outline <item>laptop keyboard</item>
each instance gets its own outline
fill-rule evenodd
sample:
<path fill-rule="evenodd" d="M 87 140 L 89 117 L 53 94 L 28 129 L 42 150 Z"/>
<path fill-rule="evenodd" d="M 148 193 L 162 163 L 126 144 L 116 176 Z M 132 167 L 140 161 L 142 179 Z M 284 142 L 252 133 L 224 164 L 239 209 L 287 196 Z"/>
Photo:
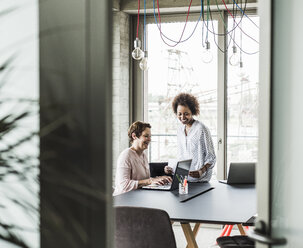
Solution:
<path fill-rule="evenodd" d="M 145 186 L 143 187 L 145 188 L 156 189 L 154 188 L 159 189 L 170 189 L 171 187 L 171 183 L 164 185 L 159 185 L 153 184 Z"/>

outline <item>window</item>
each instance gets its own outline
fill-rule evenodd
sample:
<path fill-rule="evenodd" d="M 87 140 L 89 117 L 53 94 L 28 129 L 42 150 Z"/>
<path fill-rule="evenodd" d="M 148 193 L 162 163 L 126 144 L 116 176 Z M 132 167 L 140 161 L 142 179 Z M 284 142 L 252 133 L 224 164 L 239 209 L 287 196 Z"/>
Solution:
<path fill-rule="evenodd" d="M 212 63 L 205 64 L 201 58 L 203 52 L 201 42 L 202 30 L 199 25 L 193 36 L 187 41 L 179 44 L 178 46 L 172 47 L 163 42 L 156 24 L 147 24 L 149 60 L 150 65 L 147 77 L 148 87 L 148 120 L 152 126 L 152 141 L 149 150 L 149 155 L 150 161 L 166 161 L 170 158 L 176 158 L 177 153 L 176 138 L 177 120 L 173 112 L 171 105 L 173 98 L 180 92 L 190 92 L 199 98 L 201 113 L 197 118 L 210 128 L 214 141 L 216 145 L 217 117 L 217 50 L 215 49 L 215 44 L 211 44 L 213 56 Z M 184 22 L 175 22 L 162 24 L 161 29 L 164 34 L 174 40 L 178 40 L 185 24 Z M 196 26 L 196 22 L 187 23 L 186 32 L 183 37 L 188 37 Z M 215 30 L 217 30 L 217 22 L 214 22 Z"/>
<path fill-rule="evenodd" d="M 242 65 L 232 66 L 229 61 L 228 68 L 227 99 L 228 106 L 227 107 L 227 165 L 229 166 L 230 162 L 240 162 L 257 161 L 257 157 L 258 153 L 257 149 L 258 143 L 258 100 L 259 56 L 256 52 L 260 49 L 258 43 L 259 37 L 258 30 L 254 25 L 254 23 L 258 25 L 259 18 L 255 16 L 251 16 L 250 19 L 244 18 L 239 26 L 244 30 L 248 30 L 250 31 L 245 33 L 239 32 L 234 32 L 237 50 L 236 56 L 233 52 L 233 43 L 229 48 L 229 59 L 233 56 L 237 58 L 235 60 L 239 63 L 241 55 L 242 57 Z M 235 25 L 233 19 L 229 17 L 229 30 Z M 240 18 L 236 18 L 236 22 L 240 23 Z"/>
<path fill-rule="evenodd" d="M 152 123 L 152 141 L 148 152 L 150 162 L 163 161 L 177 157 L 176 134 L 177 120 L 172 110 L 171 103 L 174 96 L 181 92 L 190 92 L 199 98 L 201 113 L 197 118 L 210 128 L 217 153 L 217 170 L 225 171 L 226 166 L 232 161 L 256 161 L 258 136 L 257 124 L 258 118 L 258 52 L 259 48 L 258 39 L 258 17 L 247 13 L 244 18 L 236 18 L 236 22 L 229 18 L 227 12 L 222 11 L 221 15 L 213 13 L 209 36 L 210 48 L 213 58 L 211 63 L 204 63 L 202 59 L 202 21 L 198 24 L 194 33 L 190 39 L 175 46 L 168 46 L 163 40 L 172 45 L 176 44 L 161 36 L 158 27 L 153 18 L 148 19 L 147 29 L 147 45 L 149 64 L 149 71 L 144 73 L 145 121 Z M 167 16 L 166 20 L 162 19 L 161 30 L 164 35 L 175 41 L 179 41 L 185 22 L 185 16 Z M 233 52 L 234 44 L 238 48 L 236 54 L 239 58 L 241 50 L 243 68 L 238 64 L 232 67 L 229 63 L 229 59 Z M 195 28 L 196 22 L 193 18 L 188 22 L 182 39 L 187 38 Z M 225 24 L 231 31 L 238 22 L 239 26 L 224 39 L 224 35 L 214 37 L 212 33 L 223 33 Z M 218 150 L 218 145 L 223 139 L 224 152 Z M 228 52 L 222 54 L 217 47 L 218 45 L 222 51 L 228 44 Z M 228 25 L 223 22 L 224 16 L 228 21 Z M 239 32 L 240 28 L 247 34 Z M 245 54 L 257 52 L 253 55 Z M 222 171 L 219 176 L 223 177 Z"/>

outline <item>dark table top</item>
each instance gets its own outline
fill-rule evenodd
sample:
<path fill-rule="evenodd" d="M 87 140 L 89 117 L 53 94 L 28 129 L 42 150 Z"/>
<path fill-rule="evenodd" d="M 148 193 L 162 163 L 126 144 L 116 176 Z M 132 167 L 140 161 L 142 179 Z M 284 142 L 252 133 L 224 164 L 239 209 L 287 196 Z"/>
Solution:
<path fill-rule="evenodd" d="M 140 189 L 125 193 L 114 197 L 114 206 L 126 206 L 143 207 L 163 209 L 168 213 L 172 221 L 185 222 L 194 222 L 222 224 L 233 224 L 246 223 L 252 216 L 256 214 L 257 207 L 256 200 L 256 192 L 255 185 L 229 185 L 220 183 L 216 181 L 209 182 L 215 188 L 192 199 L 185 202 L 180 202 L 178 195 L 174 192 L 147 190 Z"/>

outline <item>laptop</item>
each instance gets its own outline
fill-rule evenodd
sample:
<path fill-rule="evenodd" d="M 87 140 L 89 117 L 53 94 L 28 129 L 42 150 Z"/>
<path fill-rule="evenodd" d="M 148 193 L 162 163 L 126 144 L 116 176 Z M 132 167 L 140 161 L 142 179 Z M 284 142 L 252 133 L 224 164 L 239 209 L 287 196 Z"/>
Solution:
<path fill-rule="evenodd" d="M 256 164 L 254 163 L 249 163 L 243 162 L 241 163 L 230 163 L 230 166 L 227 180 L 220 180 L 218 181 L 222 183 L 233 184 L 255 184 L 255 168 Z"/>
<path fill-rule="evenodd" d="M 164 185 L 157 185 L 153 184 L 141 187 L 143 188 L 141 189 L 158 190 L 167 191 L 171 191 L 179 188 L 179 182 L 177 176 L 177 174 L 179 178 L 183 178 L 189 174 L 189 170 L 191 165 L 191 159 L 188 160 L 178 161 L 175 172 L 173 176 L 172 182 L 168 184 Z"/>

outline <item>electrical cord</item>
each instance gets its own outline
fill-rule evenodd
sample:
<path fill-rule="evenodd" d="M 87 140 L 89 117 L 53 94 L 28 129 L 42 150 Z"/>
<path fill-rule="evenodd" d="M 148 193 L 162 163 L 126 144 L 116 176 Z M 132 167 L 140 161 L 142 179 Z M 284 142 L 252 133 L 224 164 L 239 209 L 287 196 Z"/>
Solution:
<path fill-rule="evenodd" d="M 236 0 L 233 0 L 233 1 L 239 9 L 243 14 L 244 15 L 259 29 L 259 27 L 250 17 L 245 14 L 245 10 L 244 12 L 241 7 L 234 1 Z M 242 4 L 242 1 L 241 2 Z"/>
<path fill-rule="evenodd" d="M 236 45 L 240 50 L 242 52 L 248 55 L 253 55 L 258 53 L 260 51 L 252 52 L 247 52 L 243 50 L 241 46 L 240 47 L 236 41 L 235 37 L 232 37 L 232 34 L 229 33 L 228 35 L 230 36 L 230 41 L 232 40 L 234 45 Z M 223 49 L 219 47 L 216 41 L 215 42 L 215 43 L 217 47 L 222 53 L 226 53 L 228 50 L 230 43 L 229 41 L 229 44 L 225 50 L 221 50 Z M 212 17 L 211 11 L 210 10 L 210 14 L 212 22 L 213 22 Z M 213 29 L 214 31 L 214 27 L 213 25 Z M 215 37 L 214 35 L 214 39 L 215 41 Z M 210 32 L 212 32 L 211 30 Z"/>
<path fill-rule="evenodd" d="M 137 39 L 138 37 L 139 27 L 139 23 L 140 9 L 140 0 L 138 0 L 138 7 L 137 22 L 136 37 Z"/>
<path fill-rule="evenodd" d="M 168 40 L 172 42 L 177 43 L 177 44 L 173 46 L 175 46 L 180 43 L 184 42 L 190 39 L 194 33 L 201 19 L 202 13 L 202 0 L 201 1 L 201 8 L 200 15 L 192 32 L 186 39 L 182 40 L 176 41 L 172 39 L 171 39 L 164 34 L 161 29 L 161 17 L 159 7 L 158 0 L 157 1 L 158 13 L 160 25 L 159 24 L 156 17 L 155 10 L 155 0 L 153 0 L 154 18 L 161 35 Z M 168 45 L 166 42 L 164 43 Z"/>

